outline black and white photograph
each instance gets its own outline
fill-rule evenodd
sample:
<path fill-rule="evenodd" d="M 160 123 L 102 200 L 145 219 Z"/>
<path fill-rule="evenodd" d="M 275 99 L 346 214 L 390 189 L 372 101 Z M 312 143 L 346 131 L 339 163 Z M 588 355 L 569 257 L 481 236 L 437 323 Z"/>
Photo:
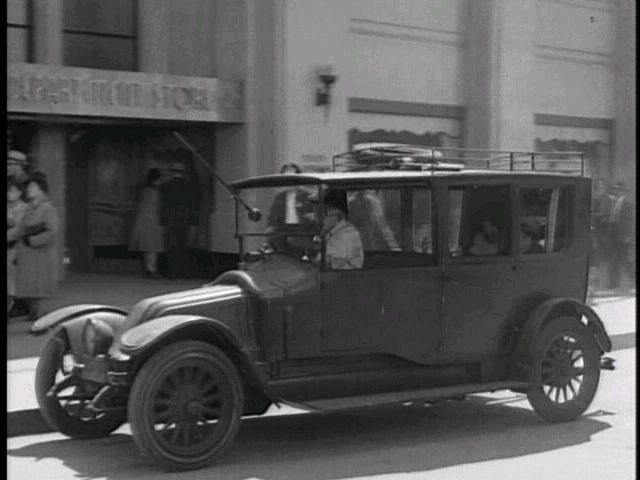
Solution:
<path fill-rule="evenodd" d="M 7 479 L 12 480 L 149 480 L 166 478 L 240 480 L 567 480 L 636 480 L 636 2 L 632 0 L 7 0 Z"/>

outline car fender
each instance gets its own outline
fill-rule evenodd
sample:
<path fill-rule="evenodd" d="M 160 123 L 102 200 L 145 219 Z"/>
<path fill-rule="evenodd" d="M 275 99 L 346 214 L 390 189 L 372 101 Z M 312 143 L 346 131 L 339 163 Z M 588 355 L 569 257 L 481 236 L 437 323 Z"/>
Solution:
<path fill-rule="evenodd" d="M 78 305 L 74 305 L 61 308 L 47 314 L 37 320 L 31 328 L 30 332 L 34 335 L 42 335 L 58 325 L 80 317 L 88 318 L 87 316 L 99 313 L 108 313 L 117 315 L 113 318 L 126 317 L 127 312 L 119 308 L 113 306 L 93 304 L 82 304 Z M 112 326 L 109 320 L 104 320 Z"/>
<path fill-rule="evenodd" d="M 266 394 L 267 390 L 266 382 L 255 367 L 248 351 L 244 349 L 231 329 L 223 323 L 211 318 L 195 315 L 167 315 L 148 321 L 124 332 L 119 339 L 120 350 L 131 357 L 133 364 L 140 367 L 149 356 L 162 346 L 180 339 L 199 339 L 210 342 L 221 348 L 237 366 L 240 372 L 251 386 L 258 388 Z"/>
<path fill-rule="evenodd" d="M 597 345 L 602 353 L 611 351 L 612 344 L 602 321 L 592 308 L 577 300 L 570 298 L 554 298 L 545 301 L 536 307 L 529 316 L 521 330 L 514 350 L 512 364 L 515 368 L 517 378 L 528 377 L 530 370 L 529 366 L 535 353 L 532 347 L 536 344 L 531 340 L 537 336 L 547 322 L 558 316 L 573 316 L 586 319 L 586 325 L 593 334 Z"/>
<path fill-rule="evenodd" d="M 56 329 L 64 331 L 68 339 L 71 352 L 76 359 L 80 361 L 84 355 L 84 347 L 82 339 L 82 334 L 86 321 L 90 318 L 100 320 L 108 324 L 112 329 L 114 333 L 118 330 L 119 326 L 123 324 L 127 316 L 127 312 L 119 308 L 105 305 L 83 304 L 85 305 L 75 305 L 58 309 L 45 315 L 35 322 L 31 330 L 32 334 L 37 335 L 41 335 L 49 331 Z"/>

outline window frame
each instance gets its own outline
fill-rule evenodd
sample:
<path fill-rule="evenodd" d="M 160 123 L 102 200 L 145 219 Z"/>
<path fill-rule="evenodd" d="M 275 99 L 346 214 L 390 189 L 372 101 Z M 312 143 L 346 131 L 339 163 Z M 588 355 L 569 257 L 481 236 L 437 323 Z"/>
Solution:
<path fill-rule="evenodd" d="M 574 184 L 569 182 L 548 183 L 532 182 L 533 183 L 519 184 L 515 185 L 516 216 L 514 226 L 516 232 L 516 236 L 515 240 L 517 243 L 515 250 L 516 256 L 532 260 L 539 259 L 550 259 L 548 258 L 563 256 L 574 248 L 575 241 L 574 222 L 576 193 Z M 545 250 L 539 253 L 531 252 L 520 252 L 520 223 L 525 217 L 521 203 L 521 191 L 531 189 L 548 189 L 552 190 L 552 196 L 554 190 L 559 193 L 556 195 L 558 204 L 556 207 L 558 212 L 563 209 L 566 220 L 565 228 L 567 237 L 564 246 L 560 249 L 555 251 L 547 249 L 545 244 Z M 563 206 L 561 201 L 563 189 L 566 193 L 566 201 Z M 558 217 L 556 213 L 556 224 Z"/>
<path fill-rule="evenodd" d="M 343 190 L 348 194 L 360 190 L 395 190 L 400 192 L 400 232 L 396 239 L 401 246 L 405 245 L 405 240 L 411 236 L 415 229 L 414 220 L 414 190 L 422 190 L 430 192 L 431 205 L 433 254 L 413 251 L 413 237 L 411 237 L 410 250 L 403 248 L 399 251 L 388 250 L 388 255 L 399 254 L 397 255 L 408 254 L 421 255 L 432 259 L 433 263 L 428 265 L 422 264 L 379 267 L 381 266 L 366 266 L 367 256 L 367 251 L 363 249 L 364 260 L 363 267 L 358 269 L 332 269 L 328 267 L 326 260 L 326 240 L 322 239 L 322 253 L 320 265 L 322 271 L 331 272 L 346 272 L 379 271 L 406 269 L 440 268 L 441 264 L 440 243 L 440 233 L 438 201 L 438 193 L 434 184 L 425 182 L 395 183 L 385 184 L 374 183 L 365 185 L 342 184 L 329 186 L 330 189 Z M 346 220 L 350 221 L 348 215 Z"/>
<path fill-rule="evenodd" d="M 442 193 L 446 202 L 445 215 L 443 222 L 444 233 L 443 244 L 445 247 L 442 254 L 448 264 L 456 265 L 463 264 L 481 264 L 512 263 L 516 250 L 516 240 L 513 236 L 518 232 L 515 228 L 516 222 L 515 202 L 516 202 L 514 183 L 512 179 L 492 179 L 488 181 L 486 179 L 470 178 L 444 183 Z M 495 255 L 467 255 L 453 256 L 449 250 L 450 228 L 449 221 L 452 210 L 450 191 L 457 189 L 465 190 L 475 186 L 485 188 L 493 187 L 506 189 L 507 206 L 504 226 L 504 230 L 508 235 L 508 241 L 506 253 Z M 462 219 L 459 225 L 462 226 Z"/>

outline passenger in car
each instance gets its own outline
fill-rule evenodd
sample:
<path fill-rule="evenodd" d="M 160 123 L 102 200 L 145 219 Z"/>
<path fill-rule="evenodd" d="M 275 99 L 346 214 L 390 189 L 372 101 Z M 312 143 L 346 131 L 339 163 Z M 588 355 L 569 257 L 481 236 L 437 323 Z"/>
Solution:
<path fill-rule="evenodd" d="M 485 256 L 498 255 L 500 250 L 500 236 L 498 228 L 487 218 L 483 218 L 476 230 L 476 232 L 468 249 L 468 254 L 475 256 Z"/>
<path fill-rule="evenodd" d="M 540 226 L 534 220 L 524 219 L 520 225 L 520 241 L 519 245 L 520 253 L 543 253 L 544 250 L 538 241 L 540 234 Z"/>
<path fill-rule="evenodd" d="M 327 267 L 331 269 L 358 269 L 362 268 L 364 258 L 362 242 L 358 231 L 346 218 L 348 212 L 346 195 L 345 191 L 328 191 L 323 200 L 324 205 L 323 214 L 323 232 L 325 236 L 325 254 Z"/>

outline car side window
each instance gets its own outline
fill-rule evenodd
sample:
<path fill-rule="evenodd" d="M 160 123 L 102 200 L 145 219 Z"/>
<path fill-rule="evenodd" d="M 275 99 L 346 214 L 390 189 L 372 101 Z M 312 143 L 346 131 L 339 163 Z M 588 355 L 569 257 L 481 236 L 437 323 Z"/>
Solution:
<path fill-rule="evenodd" d="M 363 189 L 361 190 L 353 190 L 348 192 L 348 219 L 359 231 L 361 238 L 364 252 L 383 251 L 401 251 L 400 243 L 401 239 L 401 191 L 397 189 Z"/>
<path fill-rule="evenodd" d="M 412 220 L 411 224 L 412 230 L 412 251 L 419 252 L 433 256 L 436 252 L 435 247 L 435 219 L 433 201 L 433 194 L 432 190 L 423 188 L 417 188 L 413 190 L 412 201 Z"/>
<path fill-rule="evenodd" d="M 564 186 L 562 187 L 543 187 L 519 188 L 519 196 L 520 220 L 519 229 L 519 252 L 523 254 L 540 254 L 560 251 L 569 245 L 569 227 L 570 187 Z"/>
<path fill-rule="evenodd" d="M 448 251 L 450 257 L 496 257 L 509 255 L 511 247 L 510 236 L 510 204 L 509 187 L 505 185 L 463 185 L 449 188 L 448 241 Z"/>
<path fill-rule="evenodd" d="M 381 188 L 379 189 L 361 189 L 348 191 L 348 221 L 359 231 L 364 253 L 363 269 L 378 269 L 429 266 L 436 263 L 434 236 L 433 194 L 430 188 Z"/>

